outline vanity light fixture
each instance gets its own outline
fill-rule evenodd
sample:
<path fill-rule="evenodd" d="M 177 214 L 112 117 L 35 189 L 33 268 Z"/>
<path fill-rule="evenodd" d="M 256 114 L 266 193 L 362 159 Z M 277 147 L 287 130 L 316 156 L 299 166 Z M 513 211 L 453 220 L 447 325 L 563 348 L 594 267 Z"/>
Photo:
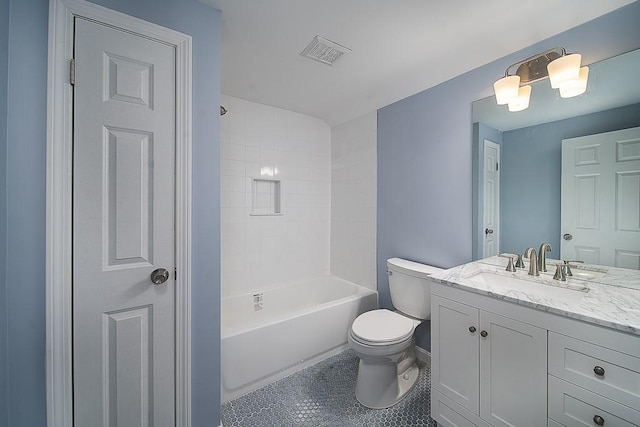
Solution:
<path fill-rule="evenodd" d="M 560 95 L 563 98 L 578 96 L 586 91 L 589 70 L 587 66 L 581 67 L 581 54 L 568 54 L 564 48 L 558 47 L 530 57 L 522 61 L 510 65 L 505 72 L 505 76 L 494 83 L 494 88 L 497 104 L 502 105 L 507 104 L 510 112 L 521 111 L 528 108 L 531 91 L 530 83 L 549 77 L 551 87 L 559 89 Z"/>

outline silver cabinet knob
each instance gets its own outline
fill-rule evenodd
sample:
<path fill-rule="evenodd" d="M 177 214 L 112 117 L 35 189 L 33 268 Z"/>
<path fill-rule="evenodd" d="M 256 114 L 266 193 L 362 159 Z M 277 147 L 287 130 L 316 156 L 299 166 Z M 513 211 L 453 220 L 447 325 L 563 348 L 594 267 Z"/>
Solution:
<path fill-rule="evenodd" d="M 486 338 L 488 336 L 488 332 L 483 330 L 484 331 L 481 331 L 480 335 L 484 338 Z"/>
<path fill-rule="evenodd" d="M 151 273 L 150 278 L 151 282 L 156 285 L 160 285 L 167 281 L 169 277 L 169 271 L 163 268 L 158 268 Z"/>
<path fill-rule="evenodd" d="M 593 418 L 593 422 L 597 425 L 599 426 L 603 426 L 605 423 L 605 422 L 604 418 L 599 415 L 595 415 Z"/>
<path fill-rule="evenodd" d="M 572 240 L 573 236 L 571 234 L 567 233 L 566 233 L 564 234 L 563 234 L 562 238 L 566 241 L 568 241 Z"/>
<path fill-rule="evenodd" d="M 489 228 L 486 228 L 485 231 L 485 235 L 488 235 L 493 234 L 494 230 Z"/>

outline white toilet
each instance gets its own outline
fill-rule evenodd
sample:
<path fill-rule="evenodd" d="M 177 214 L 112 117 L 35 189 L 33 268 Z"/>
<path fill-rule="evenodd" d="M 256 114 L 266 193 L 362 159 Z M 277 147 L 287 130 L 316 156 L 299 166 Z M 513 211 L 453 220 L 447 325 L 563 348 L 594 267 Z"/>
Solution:
<path fill-rule="evenodd" d="M 415 329 L 424 319 L 430 319 L 431 287 L 427 277 L 442 269 L 398 258 L 387 259 L 391 300 L 397 312 L 384 309 L 373 310 L 362 314 L 355 319 L 350 329 L 348 341 L 360 359 L 356 390 L 356 397 L 361 404 L 369 408 L 380 409 L 392 406 L 401 400 L 414 386 L 418 376 L 413 335 Z"/>

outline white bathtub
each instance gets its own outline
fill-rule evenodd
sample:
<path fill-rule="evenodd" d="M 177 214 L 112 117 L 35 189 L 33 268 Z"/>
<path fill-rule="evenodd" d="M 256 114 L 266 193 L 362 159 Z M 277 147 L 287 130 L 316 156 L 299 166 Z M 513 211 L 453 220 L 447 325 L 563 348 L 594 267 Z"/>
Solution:
<path fill-rule="evenodd" d="M 353 320 L 361 313 L 377 308 L 377 292 L 335 277 L 324 277 L 268 290 L 263 292 L 262 309 L 256 310 L 254 306 L 254 293 L 222 299 L 221 307 L 222 397 L 223 403 L 254 390 L 339 352 L 347 347 L 347 334 Z"/>

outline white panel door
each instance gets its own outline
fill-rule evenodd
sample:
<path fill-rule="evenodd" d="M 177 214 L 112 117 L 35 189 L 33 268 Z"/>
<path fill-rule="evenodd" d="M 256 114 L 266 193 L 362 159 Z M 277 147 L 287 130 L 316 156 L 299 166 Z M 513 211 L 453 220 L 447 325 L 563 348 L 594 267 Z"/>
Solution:
<path fill-rule="evenodd" d="M 77 18 L 75 28 L 76 85 L 74 89 L 73 244 L 73 346 L 74 420 L 76 426 L 174 426 L 174 392 L 174 247 L 175 51 L 171 46 L 94 22 Z M 169 279 L 157 286 L 150 281 L 150 273 L 161 267 L 169 272 Z"/>
<path fill-rule="evenodd" d="M 432 374 L 432 385 L 439 390 L 442 394 L 466 408 L 475 414 L 479 414 L 479 343 L 478 339 L 479 329 L 479 309 L 433 295 L 432 300 L 432 313 L 431 320 L 433 369 Z"/>
<path fill-rule="evenodd" d="M 499 254 L 500 228 L 500 174 L 499 170 L 500 156 L 500 145 L 488 140 L 484 140 L 484 164 L 483 185 L 484 191 L 482 212 L 483 212 L 484 239 L 483 250 L 483 258 L 493 256 Z"/>
<path fill-rule="evenodd" d="M 562 181 L 561 208 L 562 224 L 561 257 L 565 259 L 580 260 L 590 263 L 636 269 L 640 269 L 640 128 L 631 128 L 623 130 L 563 140 L 562 149 Z"/>
<path fill-rule="evenodd" d="M 485 311 L 480 311 L 480 417 L 497 427 L 542 427 L 547 425 L 547 330 Z"/>

